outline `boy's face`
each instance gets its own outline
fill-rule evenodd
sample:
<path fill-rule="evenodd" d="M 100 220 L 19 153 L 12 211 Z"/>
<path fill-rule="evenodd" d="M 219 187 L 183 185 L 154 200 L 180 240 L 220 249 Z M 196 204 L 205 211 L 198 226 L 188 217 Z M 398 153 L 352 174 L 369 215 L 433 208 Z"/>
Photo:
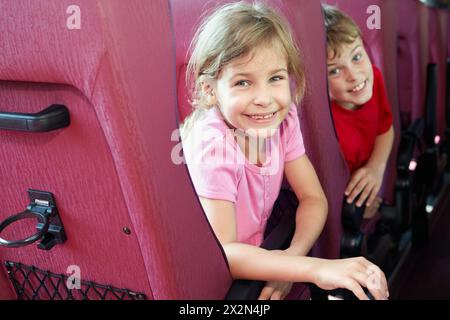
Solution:
<path fill-rule="evenodd" d="M 373 90 L 373 84 L 374 78 L 372 66 L 369 57 L 366 52 L 359 36 L 352 44 L 346 44 L 342 45 L 340 52 L 332 57 L 329 51 L 328 62 L 328 70 L 329 92 L 330 98 L 343 107 L 349 109 L 354 109 L 362 105 L 371 99 Z"/>
<path fill-rule="evenodd" d="M 222 68 L 218 78 L 213 85 L 216 103 L 228 125 L 240 129 L 251 136 L 267 137 L 272 135 L 287 115 L 291 104 L 291 96 L 287 62 L 282 49 L 276 43 L 272 45 L 263 45 L 257 48 L 250 54 L 244 57 L 237 58 Z"/>

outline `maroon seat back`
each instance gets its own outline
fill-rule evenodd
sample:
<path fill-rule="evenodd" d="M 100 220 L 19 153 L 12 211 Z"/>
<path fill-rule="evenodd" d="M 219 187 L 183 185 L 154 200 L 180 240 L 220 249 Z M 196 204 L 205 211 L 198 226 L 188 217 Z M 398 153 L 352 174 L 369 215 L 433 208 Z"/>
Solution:
<path fill-rule="evenodd" d="M 447 45 L 447 57 L 450 57 L 450 10 L 447 14 L 447 41 L 446 39 Z"/>
<path fill-rule="evenodd" d="M 446 67 L 448 39 L 447 33 L 448 23 L 447 21 L 448 17 L 447 9 L 428 8 L 429 36 L 430 43 L 428 47 L 429 49 L 429 62 L 437 64 L 437 95 L 436 97 L 437 133 L 441 138 L 445 136 L 446 122 L 445 109 L 446 87 Z"/>
<path fill-rule="evenodd" d="M 397 66 L 398 74 L 399 104 L 402 121 L 402 127 L 405 129 L 416 119 L 423 116 L 424 112 L 425 93 L 426 83 L 426 72 L 428 56 L 428 26 L 426 18 L 427 8 L 418 1 L 410 0 L 401 2 L 403 3 L 398 2 L 396 7 L 398 23 L 398 43 Z"/>
<path fill-rule="evenodd" d="M 320 237 L 313 249 L 313 256 L 337 259 L 340 255 L 340 241 L 342 233 L 341 215 L 344 189 L 349 178 L 349 172 L 341 152 L 334 128 L 330 108 L 328 96 L 326 54 L 326 40 L 320 1 L 298 0 L 285 1 L 281 0 L 276 0 L 268 2 L 285 15 L 291 25 L 301 52 L 305 67 L 306 83 L 306 94 L 301 104 L 298 108 L 300 123 L 307 154 L 314 166 L 327 197 L 329 206 L 328 219 Z"/>
<path fill-rule="evenodd" d="M 171 141 L 172 134 L 177 127 L 173 37 L 167 0 L 134 0 L 130 2 L 119 0 L 80 0 L 76 2 L 80 12 L 80 29 L 69 29 L 73 13 L 69 7 L 74 1 L 1 0 L 0 32 L 3 36 L 0 51 L 0 112 L 34 113 L 54 103 L 65 104 L 70 112 L 70 127 L 45 133 L 31 133 L 0 130 L 0 174 L 2 178 L 0 220 L 25 209 L 29 201 L 27 195 L 28 188 L 53 192 L 68 239 L 49 251 L 38 250 L 35 244 L 20 248 L 0 248 L 0 262 L 14 261 L 64 275 L 71 264 L 79 266 L 82 280 L 91 281 L 144 293 L 148 299 L 180 299 L 223 298 L 231 281 L 221 250 L 215 243 L 214 236 L 200 208 L 185 168 L 174 163 L 171 156 L 179 141 Z M 0 236 L 10 239 L 24 238 L 34 226 L 14 223 Z M 3 267 L 0 271 L 0 298 L 15 298 Z M 91 291 L 90 298 L 99 298 Z M 38 298 L 49 299 L 44 293 Z"/>
<path fill-rule="evenodd" d="M 417 118 L 424 117 L 425 111 L 426 76 L 427 64 L 434 62 L 437 66 L 437 97 L 436 114 L 437 134 L 442 137 L 445 131 L 445 102 L 446 64 L 448 40 L 448 15 L 447 10 L 430 8 L 419 1 L 410 0 L 402 2 L 398 2 L 396 7 L 398 23 L 398 72 L 399 98 L 402 115 L 402 123 L 404 128 Z"/>

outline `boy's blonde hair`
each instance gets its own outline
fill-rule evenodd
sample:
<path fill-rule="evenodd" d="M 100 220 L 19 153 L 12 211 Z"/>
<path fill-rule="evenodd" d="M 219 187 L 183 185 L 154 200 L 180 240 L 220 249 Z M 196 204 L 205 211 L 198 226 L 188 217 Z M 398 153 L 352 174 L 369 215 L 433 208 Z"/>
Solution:
<path fill-rule="evenodd" d="M 328 5 L 323 5 L 324 17 L 326 31 L 327 37 L 327 45 L 329 56 L 330 58 L 334 58 L 337 54 L 338 57 L 340 54 L 341 47 L 346 44 L 350 44 L 354 42 L 358 37 L 361 37 L 361 32 L 359 28 L 355 22 L 347 15 L 335 7 Z"/>
<path fill-rule="evenodd" d="M 298 104 L 303 96 L 305 88 L 304 70 L 300 56 L 288 23 L 276 12 L 260 2 L 249 4 L 242 1 L 224 5 L 216 10 L 202 22 L 195 34 L 190 46 L 191 56 L 187 67 L 186 82 L 191 93 L 191 104 L 196 109 L 190 117 L 191 123 L 199 110 L 211 108 L 202 93 L 201 85 L 206 78 L 217 79 L 222 68 L 236 58 L 243 57 L 250 53 L 256 48 L 264 44 L 272 44 L 274 40 L 280 43 L 287 60 L 288 73 L 292 76 L 295 83 L 295 90 L 294 99 Z"/>

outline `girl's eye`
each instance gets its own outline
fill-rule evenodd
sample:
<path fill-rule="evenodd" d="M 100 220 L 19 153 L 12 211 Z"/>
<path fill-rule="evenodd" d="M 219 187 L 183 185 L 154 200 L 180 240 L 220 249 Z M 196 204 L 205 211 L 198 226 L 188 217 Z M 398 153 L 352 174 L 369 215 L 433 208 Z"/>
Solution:
<path fill-rule="evenodd" d="M 363 54 L 360 53 L 356 54 L 353 58 L 353 60 L 357 62 L 361 60 L 362 56 L 362 55 Z"/>
<path fill-rule="evenodd" d="M 249 82 L 246 80 L 239 80 L 241 81 L 237 81 L 235 84 L 235 86 L 240 86 L 244 87 L 249 86 Z"/>
<path fill-rule="evenodd" d="M 339 68 L 336 68 L 329 70 L 329 75 L 332 76 L 338 75 L 340 73 L 340 69 Z"/>
<path fill-rule="evenodd" d="M 284 79 L 284 77 L 282 76 L 275 76 L 271 78 L 270 81 L 279 81 Z"/>

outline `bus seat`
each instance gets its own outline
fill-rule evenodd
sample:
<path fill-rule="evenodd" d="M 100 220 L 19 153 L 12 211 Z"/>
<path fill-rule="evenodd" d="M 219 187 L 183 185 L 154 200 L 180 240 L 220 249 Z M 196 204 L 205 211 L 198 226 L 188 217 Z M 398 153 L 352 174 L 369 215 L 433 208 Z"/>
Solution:
<path fill-rule="evenodd" d="M 396 8 L 398 25 L 397 46 L 397 61 L 399 97 L 399 103 L 402 127 L 402 143 L 400 148 L 398 173 L 403 182 L 398 185 L 411 185 L 415 196 L 411 198 L 411 192 L 403 187 L 402 191 L 409 200 L 401 204 L 400 211 L 409 213 L 403 215 L 401 224 L 403 229 L 412 227 L 414 244 L 422 242 L 425 237 L 416 235 L 425 235 L 428 227 L 423 215 L 425 214 L 426 191 L 424 180 L 428 176 L 434 176 L 434 174 L 426 174 L 425 170 L 435 167 L 431 164 L 424 160 L 425 149 L 424 138 L 426 127 L 425 110 L 428 93 L 427 82 L 428 73 L 427 68 L 429 54 L 428 49 L 429 37 L 428 9 L 418 1 L 411 0 L 401 3 L 397 2 Z M 410 171 L 410 164 L 416 164 Z"/>
<path fill-rule="evenodd" d="M 447 26 L 448 10 L 436 8 L 428 8 L 429 12 L 429 37 L 430 41 L 429 52 L 429 62 L 437 64 L 437 98 L 436 102 L 437 112 L 437 133 L 441 138 L 441 139 L 445 137 L 445 117 L 446 75 L 447 45 Z"/>
<path fill-rule="evenodd" d="M 29 188 L 53 193 L 68 240 L 48 250 L 41 250 L 34 244 L 18 248 L 0 247 L 0 259 L 3 266 L 0 271 L 0 298 L 43 299 L 63 299 L 70 296 L 62 283 L 59 295 L 47 294 L 42 287 L 34 293 L 26 286 L 25 295 L 17 295 L 6 275 L 5 262 L 14 261 L 12 274 L 23 278 L 26 271 L 47 270 L 58 277 L 70 276 L 75 264 L 81 273 L 81 290 L 70 290 L 74 298 L 115 299 L 116 295 L 98 295 L 94 289 L 103 290 L 101 285 L 131 290 L 125 297 L 131 299 L 222 299 L 231 280 L 221 251 L 214 242 L 214 236 L 204 216 L 198 214 L 201 209 L 189 182 L 189 176 L 184 167 L 176 164 L 171 157 L 178 141 L 171 141 L 172 134 L 177 129 L 173 39 L 168 2 L 164 0 L 136 0 L 129 2 L 118 0 L 79 0 L 75 7 L 70 0 L 55 1 L 1 0 L 2 19 L 0 23 L 3 44 L 0 49 L 0 119 L 19 113 L 35 113 L 53 104 L 66 105 L 70 115 L 70 126 L 47 132 L 29 132 L 5 130 L 9 123 L 1 120 L 0 150 L 1 199 L 0 222 L 14 214 L 25 210 L 30 202 L 27 195 Z M 10 224 L 0 237 L 10 240 L 20 239 L 34 232 L 34 224 L 16 223 Z M 91 290 L 82 297 L 78 293 L 92 285 Z M 85 284 L 92 280 L 99 285 Z M 45 285 L 52 290 L 47 278 Z"/>
<path fill-rule="evenodd" d="M 425 98 L 425 78 L 428 55 L 427 49 L 428 37 L 428 28 L 425 17 L 426 9 L 419 1 L 409 0 L 402 3 L 397 3 L 396 7 L 398 23 L 397 57 L 399 108 L 400 106 L 402 129 L 405 130 L 417 119 L 422 118 Z"/>
<path fill-rule="evenodd" d="M 448 142 L 446 138 L 446 108 L 445 104 L 446 94 L 446 76 L 447 25 L 448 11 L 442 8 L 432 7 L 433 3 L 422 1 L 421 19 L 425 24 L 424 33 L 426 33 L 428 43 L 425 47 L 426 53 L 426 73 L 425 96 L 423 111 L 423 116 L 425 121 L 424 140 L 424 147 L 425 151 L 423 155 L 424 179 L 426 199 L 426 207 L 429 212 L 431 208 L 436 207 L 439 194 L 444 184 L 444 173 L 445 166 L 448 161 L 448 152 L 447 148 Z M 430 215 L 429 219 L 434 220 L 435 215 Z"/>

